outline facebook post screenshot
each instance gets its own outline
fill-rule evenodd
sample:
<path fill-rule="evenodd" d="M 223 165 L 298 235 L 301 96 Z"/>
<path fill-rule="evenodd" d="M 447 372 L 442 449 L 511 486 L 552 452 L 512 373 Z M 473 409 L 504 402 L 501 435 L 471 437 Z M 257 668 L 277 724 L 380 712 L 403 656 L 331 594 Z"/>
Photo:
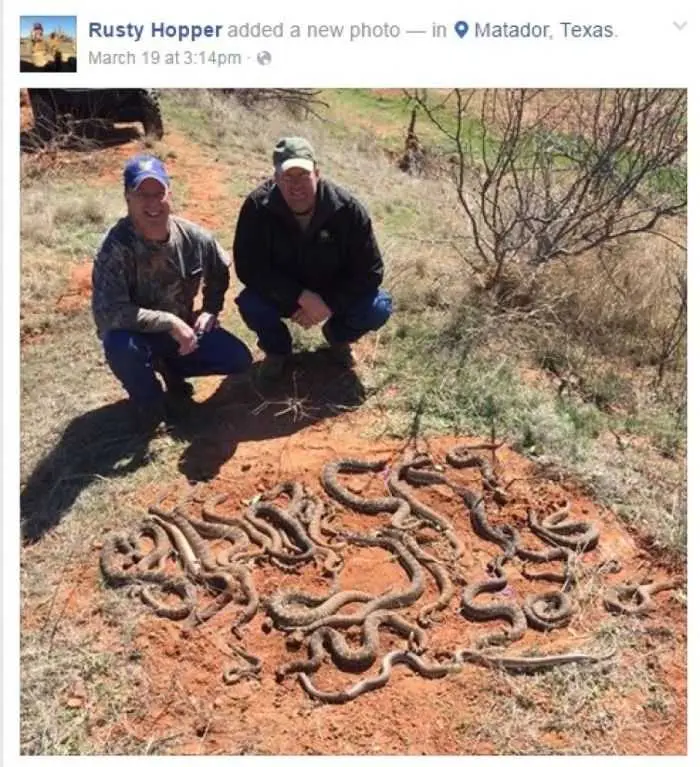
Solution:
<path fill-rule="evenodd" d="M 4 1 L 2 13 L 2 305 L 3 753 L 8 766 L 39 755 L 59 764 L 67 757 L 251 757 L 486 758 L 625 757 L 695 760 L 693 626 L 689 587 L 697 529 L 689 514 L 689 383 L 692 379 L 692 270 L 688 255 L 688 135 L 697 135 L 698 82 L 690 67 L 699 27 L 690 3 L 481 0 L 396 6 L 374 2 L 219 4 Z"/>

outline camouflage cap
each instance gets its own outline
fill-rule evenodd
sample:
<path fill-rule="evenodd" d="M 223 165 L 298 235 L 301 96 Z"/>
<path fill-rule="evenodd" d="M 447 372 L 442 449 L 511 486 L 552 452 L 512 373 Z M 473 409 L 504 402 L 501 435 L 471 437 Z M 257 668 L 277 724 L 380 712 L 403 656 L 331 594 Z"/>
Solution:
<path fill-rule="evenodd" d="M 276 170 L 282 172 L 294 167 L 302 168 L 310 172 L 314 169 L 316 163 L 314 150 L 311 144 L 303 137 L 282 137 L 275 146 L 273 154 L 273 163 Z"/>

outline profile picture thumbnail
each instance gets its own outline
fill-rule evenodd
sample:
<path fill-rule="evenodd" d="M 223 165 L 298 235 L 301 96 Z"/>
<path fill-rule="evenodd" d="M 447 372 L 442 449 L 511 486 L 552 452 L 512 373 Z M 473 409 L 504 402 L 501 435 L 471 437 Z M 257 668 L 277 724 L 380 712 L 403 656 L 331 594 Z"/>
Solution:
<path fill-rule="evenodd" d="M 20 72 L 77 72 L 77 16 L 20 16 Z"/>

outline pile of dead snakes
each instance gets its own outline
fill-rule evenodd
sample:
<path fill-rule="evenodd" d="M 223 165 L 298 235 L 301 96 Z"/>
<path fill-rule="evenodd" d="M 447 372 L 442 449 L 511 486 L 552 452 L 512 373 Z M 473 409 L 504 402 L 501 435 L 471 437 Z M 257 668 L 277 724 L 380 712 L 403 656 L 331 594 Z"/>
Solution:
<path fill-rule="evenodd" d="M 200 515 L 189 514 L 187 506 L 200 490 L 191 491 L 167 511 L 159 500 L 133 531 L 112 533 L 103 544 L 100 556 L 101 571 L 109 586 L 126 586 L 158 615 L 193 626 L 205 622 L 232 603 L 240 605 L 230 627 L 237 640 L 261 607 L 266 615 L 262 629 L 283 631 L 289 648 L 305 647 L 308 658 L 287 663 L 275 669 L 278 681 L 294 674 L 305 691 L 316 700 L 341 704 L 388 683 L 393 666 L 403 663 L 425 678 L 439 678 L 458 672 L 467 662 L 528 674 L 568 663 L 595 664 L 612 658 L 612 652 L 595 655 L 576 652 L 538 657 L 496 654 L 486 648 L 514 643 L 529 629 L 548 632 L 568 625 L 576 609 L 571 593 L 580 576 L 579 557 L 597 546 L 600 531 L 590 522 L 568 521 L 568 509 L 558 509 L 541 519 L 532 507 L 528 512 L 528 528 L 550 548 L 535 550 L 522 546 L 519 533 L 512 525 L 494 525 L 488 516 L 487 503 L 508 504 L 509 498 L 488 461 L 471 448 L 457 446 L 444 457 L 453 474 L 464 468 L 477 469 L 480 478 L 478 491 L 457 482 L 428 455 L 416 454 L 390 467 L 389 462 L 347 458 L 326 463 L 320 478 L 323 491 L 341 508 L 372 516 L 383 522 L 370 533 L 360 534 L 329 526 L 335 511 L 328 502 L 307 493 L 299 482 L 283 482 L 249 504 L 242 515 L 222 514 L 216 510 L 228 497 L 216 494 L 205 500 Z M 485 579 L 467 583 L 459 567 L 465 548 L 450 520 L 420 500 L 417 488 L 440 483 L 462 500 L 475 534 L 501 549 L 490 561 Z M 360 590 L 339 590 L 338 577 L 351 547 L 376 547 L 389 552 L 409 578 L 406 587 L 377 594 Z M 453 602 L 459 583 L 461 615 L 473 621 L 505 620 L 509 628 L 480 637 L 472 646 L 456 648 L 443 662 L 426 660 L 427 630 Z M 261 599 L 256 590 L 253 567 L 262 560 L 294 573 L 310 564 L 318 564 L 334 584 L 324 595 L 284 589 Z M 514 600 L 478 605 L 478 594 L 503 592 L 507 585 L 507 568 L 517 559 L 531 563 L 562 562 L 562 572 L 533 575 L 560 584 L 519 604 Z M 328 655 L 339 669 L 353 673 L 365 672 L 379 660 L 381 628 L 403 637 L 407 647 L 383 655 L 379 673 L 337 693 L 318 689 L 311 678 Z M 603 604 L 613 613 L 643 614 L 653 609 L 652 594 L 680 584 L 675 581 L 655 584 L 625 585 L 606 589 Z M 235 664 L 224 670 L 223 679 L 229 684 L 261 674 L 263 663 L 255 654 L 234 644 Z M 342 476 L 349 474 L 380 475 L 388 493 L 368 499 L 343 487 Z M 400 612 L 417 604 L 426 590 L 425 570 L 436 585 L 438 598 L 422 606 L 413 622 Z M 423 534 L 428 527 L 449 552 L 445 558 L 425 549 Z M 345 630 L 361 631 L 361 643 L 348 643 Z M 226 543 L 226 551 L 215 556 L 207 541 Z M 215 595 L 205 607 L 198 606 L 199 590 Z M 145 553 L 140 542 L 144 537 L 152 542 Z M 175 594 L 178 601 L 164 599 L 162 594 Z M 284 506 L 275 501 L 287 495 Z"/>

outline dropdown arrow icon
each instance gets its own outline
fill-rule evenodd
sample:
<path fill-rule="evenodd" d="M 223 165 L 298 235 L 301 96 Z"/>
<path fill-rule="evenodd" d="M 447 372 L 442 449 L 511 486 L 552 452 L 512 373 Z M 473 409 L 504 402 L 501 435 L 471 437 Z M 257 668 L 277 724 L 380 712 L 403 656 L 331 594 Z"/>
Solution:
<path fill-rule="evenodd" d="M 679 21 L 674 21 L 673 23 L 676 28 L 680 31 L 682 31 L 687 25 L 687 21 L 677 22 Z"/>

